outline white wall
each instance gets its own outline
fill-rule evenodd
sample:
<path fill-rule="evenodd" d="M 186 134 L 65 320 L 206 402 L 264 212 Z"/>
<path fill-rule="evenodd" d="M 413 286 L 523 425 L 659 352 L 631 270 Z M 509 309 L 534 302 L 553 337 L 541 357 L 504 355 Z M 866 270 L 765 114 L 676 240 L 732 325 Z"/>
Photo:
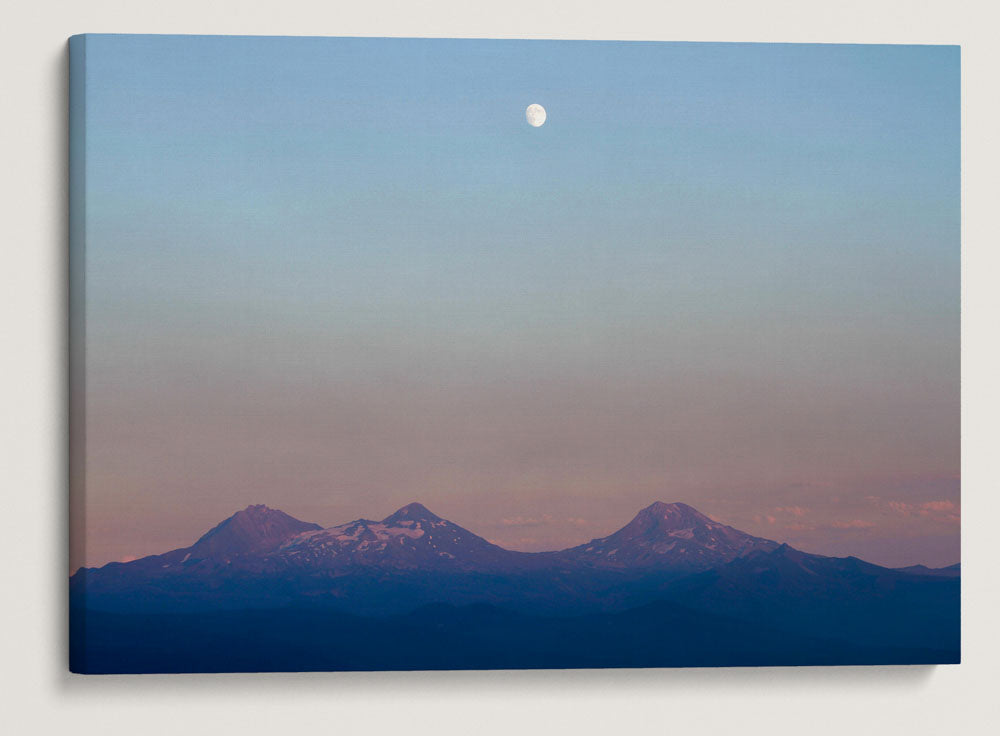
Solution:
<path fill-rule="evenodd" d="M 993 216 L 998 208 L 998 20 L 989 2 L 755 0 L 743 3 L 708 0 L 688 6 L 619 0 L 554 3 L 527 0 L 447 1 L 368 0 L 351 4 L 316 0 L 33 1 L 4 7 L 0 72 L 0 170 L 3 234 L 0 244 L 0 515 L 3 577 L 0 586 L 0 722 L 7 733 L 159 734 L 227 732 L 260 734 L 299 728 L 328 733 L 590 733 L 689 731 L 701 735 L 735 730 L 779 734 L 992 732 L 1000 724 L 997 621 L 999 555 L 996 421 L 1000 351 L 997 347 L 999 241 Z M 65 280 L 66 37 L 78 32 L 133 32 L 793 41 L 962 43 L 963 48 L 964 188 L 963 510 L 964 664 L 950 667 L 466 673 L 268 675 L 80 678 L 65 673 Z"/>

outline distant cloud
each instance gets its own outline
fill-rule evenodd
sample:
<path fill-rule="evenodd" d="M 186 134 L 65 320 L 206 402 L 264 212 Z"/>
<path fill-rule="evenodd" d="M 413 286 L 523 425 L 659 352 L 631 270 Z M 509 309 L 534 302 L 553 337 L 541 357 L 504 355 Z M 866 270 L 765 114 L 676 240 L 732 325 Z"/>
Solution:
<path fill-rule="evenodd" d="M 790 531 L 813 531 L 817 529 L 817 525 L 807 522 L 794 522 L 784 525 L 783 529 Z"/>
<path fill-rule="evenodd" d="M 827 524 L 822 524 L 803 521 L 795 521 L 782 525 L 782 529 L 786 531 L 816 531 L 836 529 L 838 530 L 857 529 L 870 529 L 876 527 L 875 523 L 859 519 L 842 521 L 834 521 Z"/>
<path fill-rule="evenodd" d="M 889 509 L 898 514 L 905 516 L 909 516 L 913 513 L 914 509 L 913 505 L 911 504 L 899 501 L 889 501 L 885 504 Z"/>
<path fill-rule="evenodd" d="M 565 521 L 569 524 L 576 526 L 584 526 L 588 525 L 588 520 L 578 517 L 570 517 Z"/>
<path fill-rule="evenodd" d="M 831 522 L 830 526 L 837 529 L 868 529 L 873 528 L 877 525 L 873 522 L 858 519 L 855 519 L 847 521 L 837 521 Z"/>
<path fill-rule="evenodd" d="M 800 506 L 783 506 L 774 508 L 772 513 L 756 514 L 753 517 L 754 521 L 771 525 L 777 524 L 781 515 L 789 515 L 800 518 L 806 515 L 810 510 Z M 789 530 L 801 531 L 815 529 L 815 525 L 802 523 L 796 523 L 784 524 L 782 528 Z"/>
<path fill-rule="evenodd" d="M 937 500 L 914 504 L 890 499 L 882 504 L 878 497 L 869 497 L 869 499 L 895 513 L 905 517 L 918 516 L 923 517 L 935 522 L 956 523 L 960 522 L 960 516 L 957 510 L 957 506 L 954 502 L 947 500 Z"/>
<path fill-rule="evenodd" d="M 950 501 L 945 500 L 943 501 L 934 501 L 926 502 L 920 505 L 920 510 L 933 511 L 952 511 L 956 506 Z"/>

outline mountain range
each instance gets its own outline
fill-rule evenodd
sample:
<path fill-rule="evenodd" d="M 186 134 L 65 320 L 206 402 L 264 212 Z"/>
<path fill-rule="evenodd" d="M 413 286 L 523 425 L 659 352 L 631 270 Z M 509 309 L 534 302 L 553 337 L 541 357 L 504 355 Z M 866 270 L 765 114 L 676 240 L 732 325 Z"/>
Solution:
<path fill-rule="evenodd" d="M 506 550 L 412 502 L 380 521 L 360 519 L 326 529 L 263 505 L 252 505 L 223 521 L 190 546 L 128 562 L 80 569 L 70 579 L 75 665 L 82 671 L 176 671 L 242 669 L 257 655 L 262 669 L 341 669 L 518 666 L 632 666 L 636 665 L 958 661 L 960 568 L 887 568 L 859 560 L 810 554 L 721 524 L 686 504 L 657 502 L 641 510 L 627 525 L 612 534 L 562 551 L 531 553 Z M 424 642 L 443 638 L 471 653 L 466 661 L 435 657 L 422 646 L 386 652 L 383 643 L 408 632 Z M 225 650 L 207 656 L 219 644 L 177 648 L 206 637 L 217 643 L 249 621 L 271 622 L 253 636 L 257 654 Z M 553 628 L 601 637 L 600 657 L 590 643 L 552 635 Z M 261 644 L 272 636 L 313 653 L 299 657 Z M 160 653 L 146 651 L 174 628 L 180 627 Z M 655 641 L 632 642 L 632 632 L 649 629 Z M 695 649 L 679 647 L 682 641 L 715 642 Z M 486 631 L 488 642 L 468 640 L 472 631 Z M 369 658 L 355 644 L 376 641 Z M 315 647 L 334 649 L 318 662 Z"/>

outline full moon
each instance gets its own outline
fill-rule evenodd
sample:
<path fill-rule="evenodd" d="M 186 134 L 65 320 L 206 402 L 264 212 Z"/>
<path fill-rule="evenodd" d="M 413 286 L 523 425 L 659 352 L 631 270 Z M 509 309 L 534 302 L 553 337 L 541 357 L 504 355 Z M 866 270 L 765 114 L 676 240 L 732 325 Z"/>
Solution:
<path fill-rule="evenodd" d="M 544 107 L 539 104 L 531 104 L 526 108 L 525 115 L 528 123 L 534 127 L 540 127 L 545 123 L 547 115 Z"/>

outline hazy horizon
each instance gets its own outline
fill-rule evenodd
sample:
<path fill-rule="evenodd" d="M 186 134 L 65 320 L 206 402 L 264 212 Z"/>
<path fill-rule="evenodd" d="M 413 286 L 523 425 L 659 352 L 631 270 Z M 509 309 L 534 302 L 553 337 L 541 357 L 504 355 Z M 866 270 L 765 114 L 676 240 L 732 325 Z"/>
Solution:
<path fill-rule="evenodd" d="M 737 529 L 823 555 L 854 555 L 878 564 L 944 566 L 960 561 L 960 187 L 959 52 L 958 47 L 147 36 L 88 36 L 86 50 L 86 451 L 85 514 L 74 517 L 73 569 L 185 547 L 233 512 L 258 502 L 323 526 L 383 516 L 412 501 L 504 547 L 528 551 L 570 547 L 614 532 L 653 501 L 683 502 Z M 535 129 L 523 117 L 528 104 L 544 104 L 549 119 Z"/>

